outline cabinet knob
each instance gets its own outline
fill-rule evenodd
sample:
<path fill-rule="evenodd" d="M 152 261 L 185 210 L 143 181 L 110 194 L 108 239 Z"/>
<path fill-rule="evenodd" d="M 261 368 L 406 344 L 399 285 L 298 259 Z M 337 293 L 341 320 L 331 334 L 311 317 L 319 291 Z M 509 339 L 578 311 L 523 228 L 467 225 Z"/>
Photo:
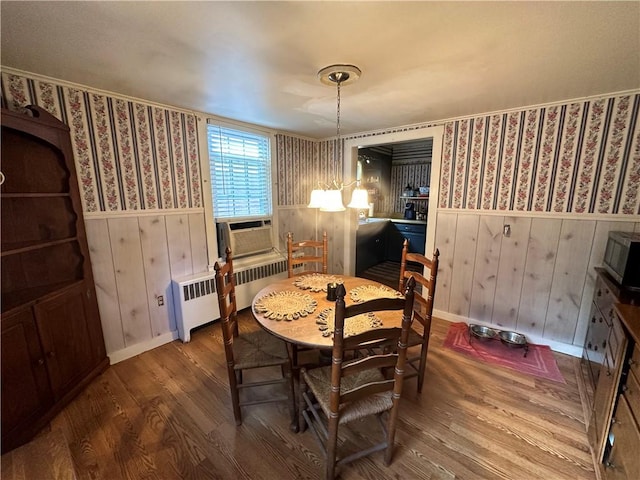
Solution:
<path fill-rule="evenodd" d="M 609 370 L 606 371 L 606 376 L 611 376 L 612 374 L 613 373 Z"/>
<path fill-rule="evenodd" d="M 598 297 L 602 296 L 602 293 L 600 289 L 597 290 L 597 295 Z"/>
<path fill-rule="evenodd" d="M 631 359 L 629 359 L 628 364 L 630 366 L 632 366 L 636 364 L 637 362 L 635 360 Z"/>
<path fill-rule="evenodd" d="M 591 321 L 593 322 L 591 323 L 595 323 L 595 320 L 596 322 L 595 316 L 593 316 Z"/>
<path fill-rule="evenodd" d="M 612 461 L 608 460 L 605 463 L 605 467 L 607 468 L 614 469 L 615 467 L 614 463 Z"/>
<path fill-rule="evenodd" d="M 37 362 L 37 364 L 41 366 L 44 365 L 44 360 L 43 358 L 39 358 Z"/>
<path fill-rule="evenodd" d="M 47 357 L 51 358 L 55 357 L 55 353 L 54 351 L 50 351 L 46 353 Z"/>

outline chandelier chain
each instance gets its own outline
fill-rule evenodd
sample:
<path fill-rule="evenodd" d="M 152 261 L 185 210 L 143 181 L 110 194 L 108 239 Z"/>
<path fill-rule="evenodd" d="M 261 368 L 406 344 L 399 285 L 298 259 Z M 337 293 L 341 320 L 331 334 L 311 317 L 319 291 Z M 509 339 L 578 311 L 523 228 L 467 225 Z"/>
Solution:
<path fill-rule="evenodd" d="M 337 82 L 337 149 L 336 147 L 337 153 L 334 169 L 334 177 L 337 181 L 338 176 L 339 166 L 338 164 L 341 158 L 341 138 L 340 123 L 341 91 L 341 79 L 342 78 L 338 77 Z"/>

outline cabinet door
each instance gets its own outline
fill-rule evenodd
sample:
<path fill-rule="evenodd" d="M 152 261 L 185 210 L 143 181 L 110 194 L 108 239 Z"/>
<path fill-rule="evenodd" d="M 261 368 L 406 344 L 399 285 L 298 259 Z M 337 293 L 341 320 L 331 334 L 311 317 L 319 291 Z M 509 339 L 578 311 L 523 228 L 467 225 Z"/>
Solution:
<path fill-rule="evenodd" d="M 90 322 L 96 321 L 91 318 L 91 309 L 86 296 L 86 287 L 83 281 L 74 286 L 47 300 L 39 303 L 34 307 L 37 323 L 41 338 L 42 345 L 45 353 L 46 364 L 55 398 L 59 399 L 89 371 L 96 365 L 96 352 L 91 339 Z"/>
<path fill-rule="evenodd" d="M 386 259 L 386 232 L 379 232 L 375 237 L 373 241 L 373 251 L 375 258 L 376 264 L 384 262 Z"/>
<path fill-rule="evenodd" d="M 35 321 L 30 308 L 25 308 L 10 314 L 2 316 L 1 349 L 1 385 L 2 399 L 1 416 L 3 444 L 5 448 L 5 435 L 18 426 L 41 414 L 52 404 L 52 397 L 46 371 L 43 352 L 40 346 Z"/>
<path fill-rule="evenodd" d="M 640 445 L 640 432 L 624 395 L 621 395 L 616 409 L 615 420 L 610 431 L 613 437 L 613 444 L 608 459 L 605 463 L 607 480 L 616 479 L 636 479 L 640 478 L 640 456 L 638 456 L 638 445 Z"/>
<path fill-rule="evenodd" d="M 387 256 L 388 260 L 396 262 L 400 262 L 401 260 L 404 237 L 396 227 L 393 225 L 389 228 L 387 238 Z"/>
<path fill-rule="evenodd" d="M 401 262 L 403 244 L 405 239 L 409 239 L 409 253 L 419 253 L 424 255 L 425 251 L 426 228 L 424 225 L 412 224 L 394 223 L 392 227 L 389 231 L 387 247 L 388 259 L 391 261 Z"/>
<path fill-rule="evenodd" d="M 614 399 L 621 375 L 622 366 L 624 353 L 626 349 L 627 340 L 624 336 L 620 341 L 614 356 L 608 347 L 605 356 L 605 360 L 601 368 L 594 398 L 594 410 L 593 421 L 590 423 L 588 432 L 590 441 L 594 448 L 597 460 L 603 458 L 605 443 L 612 414 Z"/>

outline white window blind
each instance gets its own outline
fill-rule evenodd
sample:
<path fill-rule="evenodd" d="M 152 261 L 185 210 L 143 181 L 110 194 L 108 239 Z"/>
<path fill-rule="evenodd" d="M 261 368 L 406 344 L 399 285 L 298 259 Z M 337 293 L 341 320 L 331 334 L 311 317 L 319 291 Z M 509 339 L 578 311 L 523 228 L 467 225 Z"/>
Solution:
<path fill-rule="evenodd" d="M 272 215 L 270 140 L 268 136 L 250 132 L 232 129 L 208 123 L 207 131 L 209 158 L 211 177 L 213 210 L 215 219 L 260 216 L 268 216 Z"/>

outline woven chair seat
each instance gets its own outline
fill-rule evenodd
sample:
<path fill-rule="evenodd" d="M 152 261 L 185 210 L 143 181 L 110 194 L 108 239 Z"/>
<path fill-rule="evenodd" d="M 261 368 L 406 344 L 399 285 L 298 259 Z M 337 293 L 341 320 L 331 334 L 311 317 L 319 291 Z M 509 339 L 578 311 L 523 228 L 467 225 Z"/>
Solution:
<path fill-rule="evenodd" d="M 409 333 L 408 344 L 409 347 L 413 346 L 420 345 L 424 342 L 422 335 L 417 332 L 413 329 L 411 329 Z"/>
<path fill-rule="evenodd" d="M 252 332 L 243 334 L 235 339 L 233 344 L 234 360 L 235 358 L 234 370 L 257 368 L 278 365 L 288 362 L 288 355 L 286 344 L 281 340 L 269 334 L 263 330 L 257 330 Z"/>
<path fill-rule="evenodd" d="M 392 398 L 392 391 L 371 395 L 360 400 L 340 405 L 340 415 L 339 424 L 344 424 L 367 416 L 384 412 L 391 409 L 393 405 Z M 325 415 L 329 416 L 330 409 L 329 402 L 331 386 L 331 365 L 303 372 L 306 383 L 313 392 Z M 383 375 L 378 369 L 371 369 L 352 375 L 343 378 L 341 384 L 341 394 L 368 383 L 385 380 Z"/>

